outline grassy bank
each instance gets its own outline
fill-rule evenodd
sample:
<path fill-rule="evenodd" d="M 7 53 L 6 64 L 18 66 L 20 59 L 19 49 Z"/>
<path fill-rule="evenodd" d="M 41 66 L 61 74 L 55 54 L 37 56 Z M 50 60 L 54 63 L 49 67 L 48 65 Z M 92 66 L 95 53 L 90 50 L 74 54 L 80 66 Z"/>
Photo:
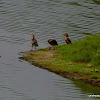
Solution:
<path fill-rule="evenodd" d="M 42 68 L 46 69 L 62 76 L 68 78 L 72 79 L 77 80 L 88 83 L 92 85 L 100 87 L 100 35 L 90 35 L 83 40 L 79 40 L 72 44 L 68 45 L 67 44 L 63 45 L 55 46 L 55 50 L 42 49 L 37 51 L 23 52 L 27 55 L 26 56 L 20 58 L 23 59 L 30 62 L 35 65 Z"/>

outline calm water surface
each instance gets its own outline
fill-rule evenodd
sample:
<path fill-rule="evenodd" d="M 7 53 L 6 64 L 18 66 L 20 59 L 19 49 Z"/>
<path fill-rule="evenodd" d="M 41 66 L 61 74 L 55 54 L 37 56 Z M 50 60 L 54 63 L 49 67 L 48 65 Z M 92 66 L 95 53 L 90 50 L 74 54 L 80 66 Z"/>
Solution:
<path fill-rule="evenodd" d="M 93 88 L 92 90 L 92 87 L 86 90 L 87 86 L 87 85 L 82 84 L 71 81 L 72 80 L 65 79 L 52 73 L 34 66 L 28 63 L 29 62 L 22 61 L 17 58 L 21 55 L 19 55 L 18 52 L 29 51 L 31 48 L 30 41 L 29 41 L 33 33 L 36 37 L 38 41 L 39 45 L 38 49 L 40 48 L 44 48 L 48 46 L 47 40 L 50 38 L 53 38 L 57 40 L 59 44 L 65 44 L 64 37 L 64 32 L 68 32 L 71 40 L 73 41 L 84 38 L 87 34 L 99 34 L 100 32 L 100 8 L 99 1 L 94 0 L 0 0 L 0 57 L 0 100 L 94 100 L 97 98 L 89 98 L 88 95 L 91 94 L 100 94 L 100 92 L 98 88 Z"/>

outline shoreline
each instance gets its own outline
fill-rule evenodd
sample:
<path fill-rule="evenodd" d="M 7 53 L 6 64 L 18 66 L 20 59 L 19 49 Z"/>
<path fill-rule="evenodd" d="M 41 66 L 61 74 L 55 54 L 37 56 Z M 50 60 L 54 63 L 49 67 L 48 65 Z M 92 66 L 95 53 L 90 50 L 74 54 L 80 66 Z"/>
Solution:
<path fill-rule="evenodd" d="M 41 49 L 36 51 L 22 52 L 26 55 L 22 57 L 19 58 L 26 61 L 27 61 L 33 65 L 34 65 L 40 68 L 45 69 L 58 75 L 62 76 L 62 77 L 78 81 L 85 83 L 91 84 L 93 86 L 100 87 L 100 80 L 96 79 L 97 78 L 91 79 L 90 79 L 87 77 L 91 75 L 89 74 L 85 73 L 87 74 L 75 72 L 63 70 L 63 68 L 57 68 L 58 63 L 57 65 L 53 64 L 53 62 L 55 62 L 60 59 L 58 59 L 54 57 L 56 54 L 57 50 L 56 50 Z M 69 67 L 73 65 L 72 63 L 69 63 L 68 66 Z M 59 63 L 61 62 L 60 60 Z M 60 67 L 62 67 L 61 65 Z"/>
<path fill-rule="evenodd" d="M 83 40 L 78 40 L 72 44 L 66 45 L 58 45 L 53 47 L 56 49 L 52 50 L 49 50 L 49 48 L 41 49 L 36 51 L 22 52 L 26 55 L 22 57 L 20 57 L 20 59 L 25 60 L 36 66 L 47 70 L 57 74 L 63 77 L 68 78 L 73 80 L 77 80 L 81 82 L 88 83 L 94 86 L 99 87 L 100 87 L 100 35 L 90 35 L 84 38 L 86 39 Z"/>

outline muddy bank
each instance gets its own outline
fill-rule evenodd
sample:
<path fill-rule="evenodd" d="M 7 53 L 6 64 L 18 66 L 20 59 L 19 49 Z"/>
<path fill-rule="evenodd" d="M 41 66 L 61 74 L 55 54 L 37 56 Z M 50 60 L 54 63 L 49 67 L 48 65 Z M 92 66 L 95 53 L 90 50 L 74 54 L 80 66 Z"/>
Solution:
<path fill-rule="evenodd" d="M 85 83 L 88 83 L 94 86 L 100 87 L 100 79 L 96 78 L 97 77 L 90 78 L 91 74 L 89 73 L 90 74 L 86 73 L 82 73 L 69 70 L 68 67 L 70 67 L 74 64 L 70 63 L 66 64 L 66 70 L 63 66 L 63 61 L 59 60 L 61 59 L 56 58 L 56 55 L 58 55 L 56 50 L 52 50 L 42 49 L 37 51 L 23 52 L 25 54 L 22 58 L 21 56 L 20 59 L 25 60 L 36 66 L 47 70 L 55 73 L 63 77 L 68 78 L 73 80 L 77 80 Z M 74 66 L 76 66 L 75 64 Z"/>

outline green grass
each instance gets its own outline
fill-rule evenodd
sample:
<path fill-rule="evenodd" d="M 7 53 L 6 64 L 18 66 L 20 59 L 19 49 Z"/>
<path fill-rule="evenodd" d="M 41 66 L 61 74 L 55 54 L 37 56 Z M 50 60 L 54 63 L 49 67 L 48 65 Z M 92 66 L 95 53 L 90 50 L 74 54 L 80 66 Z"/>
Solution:
<path fill-rule="evenodd" d="M 89 35 L 91 36 L 87 36 L 84 40 L 79 40 L 72 44 L 68 45 L 64 44 L 66 45 L 62 45 L 56 46 L 57 50 L 60 55 L 59 58 L 68 62 L 70 61 L 80 63 L 91 63 L 93 67 L 94 66 L 100 66 L 100 35 Z"/>
<path fill-rule="evenodd" d="M 87 36 L 84 40 L 77 40 L 76 42 L 69 45 L 66 44 L 64 45 L 55 46 L 55 47 L 57 50 L 57 55 L 56 53 L 55 58 L 57 58 L 63 61 L 62 64 L 63 65 L 59 64 L 59 66 L 62 66 L 63 70 L 67 70 L 68 71 L 81 73 L 86 74 L 90 74 L 90 76 L 87 76 L 92 79 L 95 78 L 96 78 L 100 79 L 100 35 L 89 35 L 91 36 Z M 98 70 L 98 72 L 95 72 L 95 70 Z M 67 67 L 65 66 L 67 63 Z M 71 63 L 73 64 L 70 64 Z M 68 67 L 69 66 L 71 67 Z"/>

